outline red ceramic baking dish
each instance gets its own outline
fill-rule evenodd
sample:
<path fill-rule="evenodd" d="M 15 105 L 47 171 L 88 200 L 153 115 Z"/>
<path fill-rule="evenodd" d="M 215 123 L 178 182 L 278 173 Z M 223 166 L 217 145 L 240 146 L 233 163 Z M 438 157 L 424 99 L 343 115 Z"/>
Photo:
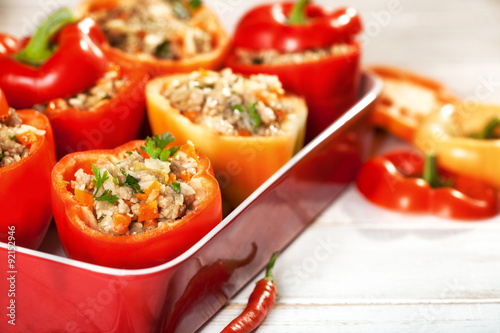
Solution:
<path fill-rule="evenodd" d="M 80 262 L 65 258 L 53 227 L 39 251 L 30 250 L 21 247 L 11 248 L 7 243 L 0 243 L 1 274 L 0 279 L 0 306 L 7 315 L 0 320 L 0 332 L 121 332 L 194 332 L 212 316 L 240 289 L 265 266 L 272 252 L 283 249 L 321 213 L 348 185 L 355 177 L 359 166 L 370 150 L 371 134 L 366 118 L 381 90 L 380 80 L 364 73 L 357 103 L 304 148 L 239 206 L 205 237 L 180 256 L 160 266 L 135 270 L 113 269 Z"/>

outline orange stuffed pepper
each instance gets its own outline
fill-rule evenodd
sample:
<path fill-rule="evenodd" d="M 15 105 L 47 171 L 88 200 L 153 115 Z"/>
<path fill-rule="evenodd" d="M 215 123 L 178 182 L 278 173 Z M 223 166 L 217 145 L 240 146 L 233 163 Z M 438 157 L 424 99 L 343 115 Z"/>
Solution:
<path fill-rule="evenodd" d="M 111 58 L 125 59 L 139 63 L 145 66 L 151 75 L 178 72 L 189 72 L 200 68 L 215 69 L 220 68 L 229 49 L 229 38 L 214 13 L 198 1 L 178 1 L 144 0 L 137 1 L 123 0 L 87 0 L 82 3 L 79 9 L 82 14 L 92 17 L 100 26 L 107 38 L 109 45 L 102 48 Z"/>
<path fill-rule="evenodd" d="M 154 134 L 170 130 L 181 143 L 192 140 L 211 161 L 224 198 L 234 207 L 239 204 L 292 157 L 303 146 L 307 113 L 307 108 L 303 99 L 285 93 L 277 77 L 265 75 L 257 75 L 246 77 L 232 73 L 228 68 L 220 72 L 215 72 L 202 70 L 191 73 L 160 77 L 150 81 L 146 87 L 146 96 L 149 120 Z"/>

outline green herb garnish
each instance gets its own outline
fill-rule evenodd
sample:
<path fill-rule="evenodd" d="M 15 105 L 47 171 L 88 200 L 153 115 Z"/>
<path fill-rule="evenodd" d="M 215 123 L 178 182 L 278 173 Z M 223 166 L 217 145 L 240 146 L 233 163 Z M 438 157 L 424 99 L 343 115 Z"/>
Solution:
<path fill-rule="evenodd" d="M 94 175 L 95 179 L 95 191 L 92 198 L 97 199 L 96 196 L 98 192 L 103 185 L 106 180 L 109 179 L 108 172 L 106 169 L 101 177 L 100 169 L 98 168 L 93 164 L 92 165 L 92 171 Z"/>
<path fill-rule="evenodd" d="M 5 155 L 2 153 L 0 153 L 0 162 L 2 160 Z"/>
<path fill-rule="evenodd" d="M 174 191 L 179 194 L 180 192 L 180 183 L 178 182 L 172 182 L 171 186 Z"/>
<path fill-rule="evenodd" d="M 122 169 L 120 169 L 120 170 L 125 177 L 126 175 L 126 179 L 122 186 L 126 186 L 131 187 L 134 191 L 136 193 L 144 193 L 141 189 L 140 185 L 137 183 L 139 182 L 138 179 L 137 179 L 129 174 L 128 174 Z"/>
<path fill-rule="evenodd" d="M 117 177 L 113 177 L 113 181 L 116 185 L 120 185 L 119 182 L 118 178 Z"/>
<path fill-rule="evenodd" d="M 165 147 L 174 141 L 174 137 L 169 133 L 163 133 L 160 138 L 157 134 L 153 137 L 147 137 L 145 141 L 145 146 L 140 146 L 141 150 L 147 153 L 149 157 L 155 159 L 159 159 L 162 161 L 166 161 L 170 157 L 174 155 L 181 148 L 176 146 L 166 149 Z"/>
<path fill-rule="evenodd" d="M 257 102 L 256 102 L 248 104 L 250 105 L 248 109 L 246 108 L 242 105 L 236 105 L 232 106 L 232 110 L 237 110 L 241 112 L 244 112 L 249 114 L 250 120 L 255 130 L 259 127 L 261 123 L 261 119 L 256 109 Z"/>
<path fill-rule="evenodd" d="M 118 196 L 110 194 L 110 190 L 105 190 L 101 196 L 93 198 L 98 201 L 104 201 L 109 203 L 114 204 L 119 200 Z"/>
<path fill-rule="evenodd" d="M 10 140 L 11 138 L 12 141 L 16 141 L 16 136 L 14 135 L 10 135 L 8 136 Z"/>
<path fill-rule="evenodd" d="M 168 58 L 170 55 L 170 41 L 166 40 L 157 46 L 155 50 L 154 55 L 159 58 Z"/>
<path fill-rule="evenodd" d="M 189 4 L 193 10 L 194 9 L 195 9 L 201 6 L 202 5 L 202 1 L 200 0 L 188 0 Z"/>
<path fill-rule="evenodd" d="M 70 182 L 65 180 L 62 180 L 62 182 L 66 184 L 70 184 Z"/>

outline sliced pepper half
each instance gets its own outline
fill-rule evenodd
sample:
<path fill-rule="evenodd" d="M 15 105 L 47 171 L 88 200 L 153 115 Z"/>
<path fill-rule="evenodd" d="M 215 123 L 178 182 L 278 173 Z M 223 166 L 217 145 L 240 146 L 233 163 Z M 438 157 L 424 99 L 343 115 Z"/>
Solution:
<path fill-rule="evenodd" d="M 418 152 L 412 151 L 395 151 L 379 157 L 375 157 L 367 161 L 360 170 L 357 180 L 357 188 L 367 199 L 376 204 L 389 209 L 409 213 L 428 213 L 448 218 L 469 220 L 489 218 L 495 216 L 499 210 L 497 191 L 492 187 L 476 179 L 454 173 L 450 173 L 440 169 L 438 177 L 434 154 L 425 158 Z"/>
<path fill-rule="evenodd" d="M 121 236 L 115 236 L 98 231 L 90 226 L 94 213 L 86 206 L 78 202 L 68 182 L 75 179 L 74 173 L 81 168 L 87 173 L 91 173 L 92 164 L 114 163 L 125 156 L 127 152 L 138 150 L 145 145 L 145 141 L 133 141 L 111 150 L 97 150 L 73 153 L 65 156 L 55 166 L 52 173 L 52 192 L 54 216 L 62 245 L 67 255 L 74 259 L 106 266 L 120 268 L 140 268 L 149 267 L 161 264 L 181 254 L 198 241 L 222 220 L 222 208 L 220 190 L 215 178 L 208 158 L 188 146 L 187 151 L 192 151 L 192 157 L 197 160 L 198 168 L 192 179 L 198 182 L 200 194 L 197 200 L 195 209 L 187 212 L 184 216 L 172 223 L 143 233 Z"/>
<path fill-rule="evenodd" d="M 414 143 L 418 148 L 425 152 L 432 152 L 436 154 L 440 165 L 445 169 L 479 179 L 500 188 L 500 140 L 497 135 L 484 135 L 485 130 L 491 129 L 493 134 L 496 126 L 491 127 L 492 122 L 498 122 L 500 115 L 500 106 L 470 103 L 462 103 L 460 104 L 449 104 L 429 115 L 423 122 L 416 133 Z"/>
<path fill-rule="evenodd" d="M 155 78 L 146 85 L 146 97 L 149 120 L 154 133 L 172 132 L 178 143 L 184 143 L 190 140 L 197 145 L 202 153 L 209 157 L 213 165 L 216 177 L 219 181 L 224 198 L 230 203 L 233 208 L 237 206 L 291 158 L 303 146 L 307 109 L 304 102 L 300 97 L 288 96 L 294 104 L 295 113 L 281 124 L 283 135 L 265 137 L 261 136 L 238 136 L 222 135 L 204 125 L 194 123 L 171 105 L 161 93 L 164 87 L 186 73 Z"/>

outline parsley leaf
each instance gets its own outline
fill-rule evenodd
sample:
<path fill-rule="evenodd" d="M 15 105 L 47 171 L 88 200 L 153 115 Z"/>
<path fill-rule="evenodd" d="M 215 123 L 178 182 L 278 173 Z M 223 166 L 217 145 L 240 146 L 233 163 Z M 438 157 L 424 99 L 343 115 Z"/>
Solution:
<path fill-rule="evenodd" d="M 249 105 L 249 111 L 250 119 L 253 125 L 254 125 L 254 129 L 258 128 L 259 127 L 261 123 L 261 119 L 256 109 L 257 102 L 255 102 L 250 104 Z"/>
<path fill-rule="evenodd" d="M 202 4 L 202 0 L 188 0 L 189 4 L 191 7 L 191 8 L 195 9 L 201 6 Z"/>
<path fill-rule="evenodd" d="M 170 41 L 167 40 L 161 43 L 155 48 L 154 55 L 159 58 L 168 58 L 170 55 Z"/>
<path fill-rule="evenodd" d="M 169 149 L 164 148 L 174 141 L 174 137 L 169 133 L 164 133 L 160 136 L 156 135 L 153 137 L 147 137 L 145 141 L 145 146 L 140 146 L 141 150 L 147 153 L 149 157 L 155 159 L 159 159 L 162 161 L 166 161 L 170 157 L 174 155 L 180 148 L 176 146 Z"/>
<path fill-rule="evenodd" d="M 134 191 L 136 193 L 144 193 L 141 189 L 140 185 L 137 183 L 139 183 L 138 179 L 137 179 L 129 174 L 128 174 L 122 169 L 120 169 L 120 170 L 125 177 L 126 175 L 126 179 L 122 186 L 126 186 L 131 187 Z"/>
<path fill-rule="evenodd" d="M 10 140 L 11 138 L 12 141 L 16 141 L 16 136 L 14 135 L 10 135 L 8 136 Z"/>
<path fill-rule="evenodd" d="M 0 162 L 2 160 L 5 155 L 2 153 L 0 153 Z"/>
<path fill-rule="evenodd" d="M 174 191 L 179 194 L 180 192 L 180 183 L 178 182 L 172 182 L 171 186 Z"/>
<path fill-rule="evenodd" d="M 120 185 L 119 182 L 118 178 L 117 177 L 113 177 L 113 181 L 116 185 Z"/>
<path fill-rule="evenodd" d="M 242 105 L 235 105 L 230 108 L 233 110 L 237 110 L 241 112 L 248 113 L 252 124 L 254 126 L 254 130 L 255 130 L 260 126 L 261 122 L 261 118 L 258 113 L 256 109 L 257 102 L 255 102 L 249 104 L 249 109 L 246 108 Z"/>
<path fill-rule="evenodd" d="M 96 196 L 98 192 L 103 185 L 106 180 L 109 179 L 108 172 L 106 169 L 101 177 L 100 169 L 98 168 L 93 164 L 92 165 L 92 171 L 94 175 L 95 179 L 95 188 L 96 188 L 93 196 L 96 200 Z"/>
<path fill-rule="evenodd" d="M 114 204 L 119 200 L 118 196 L 110 194 L 110 190 L 105 190 L 101 196 L 97 197 L 95 197 L 95 200 L 99 201 L 103 201 L 108 202 L 112 204 Z"/>

